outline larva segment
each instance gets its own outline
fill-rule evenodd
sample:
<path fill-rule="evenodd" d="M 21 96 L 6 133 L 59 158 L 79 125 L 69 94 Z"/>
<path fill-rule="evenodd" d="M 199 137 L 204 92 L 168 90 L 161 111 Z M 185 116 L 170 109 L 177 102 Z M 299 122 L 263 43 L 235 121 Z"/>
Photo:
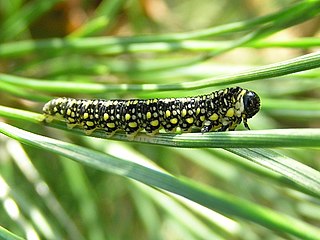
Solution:
<path fill-rule="evenodd" d="M 142 105 L 143 101 L 135 100 L 127 100 L 123 105 L 121 112 L 121 129 L 122 129 L 129 135 L 133 136 L 137 134 L 141 129 L 142 123 L 142 113 L 141 115 Z M 139 116 L 138 112 L 139 113 L 141 114 Z"/>
<path fill-rule="evenodd" d="M 121 108 L 123 105 L 123 100 L 106 100 L 108 101 L 104 101 L 100 109 L 100 115 L 98 127 L 106 130 L 107 134 L 112 136 L 121 126 L 121 122 L 120 121 L 121 117 L 120 112 L 121 112 Z"/>
<path fill-rule="evenodd" d="M 159 114 L 162 127 L 168 132 L 172 132 L 176 130 L 176 129 L 179 125 L 181 112 L 180 113 L 181 105 L 181 99 L 177 98 L 178 99 L 172 98 L 167 98 L 165 99 L 159 99 L 158 104 Z"/>
<path fill-rule="evenodd" d="M 148 134 L 153 135 L 157 133 L 160 130 L 161 126 L 159 113 L 158 108 L 158 104 L 159 100 L 157 99 L 149 99 L 144 102 L 143 111 L 143 127 Z"/>
<path fill-rule="evenodd" d="M 233 130 L 243 121 L 246 128 L 248 128 L 247 119 L 251 118 L 259 111 L 260 105 L 260 100 L 257 94 L 251 91 L 243 89 L 239 87 L 234 87 L 212 92 L 211 94 L 185 98 L 171 98 L 142 100 L 138 99 L 126 100 L 108 100 L 96 99 L 90 100 L 66 98 L 56 98 L 45 104 L 43 111 L 47 121 L 53 118 L 66 121 L 68 127 L 73 127 L 80 124 L 87 134 L 89 134 L 96 129 L 104 129 L 110 137 L 118 130 L 123 130 L 127 133 L 128 137 L 133 138 L 139 131 L 144 130 L 150 135 L 154 135 L 162 128 L 169 132 L 175 131 L 178 127 L 184 132 L 188 131 L 193 127 L 200 128 L 202 133 L 213 131 L 220 131 Z"/>
<path fill-rule="evenodd" d="M 188 132 L 191 127 L 195 125 L 196 115 L 196 110 L 198 107 L 198 103 L 199 103 L 196 99 L 192 97 L 187 97 L 189 98 L 181 98 L 181 102 L 180 119 L 179 126 L 183 132 Z"/>

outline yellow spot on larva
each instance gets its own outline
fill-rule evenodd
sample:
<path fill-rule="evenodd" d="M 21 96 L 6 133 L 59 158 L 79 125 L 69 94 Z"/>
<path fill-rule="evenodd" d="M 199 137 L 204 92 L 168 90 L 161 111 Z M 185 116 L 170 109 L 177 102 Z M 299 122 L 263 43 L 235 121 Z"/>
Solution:
<path fill-rule="evenodd" d="M 131 122 L 128 124 L 130 126 L 128 127 L 135 128 L 137 127 L 137 122 Z"/>
<path fill-rule="evenodd" d="M 200 116 L 200 120 L 203 122 L 205 120 L 205 116 Z"/>
<path fill-rule="evenodd" d="M 94 126 L 94 122 L 90 121 L 88 121 L 87 120 L 86 125 L 90 127 L 93 126 Z"/>
<path fill-rule="evenodd" d="M 86 119 L 90 116 L 89 115 L 88 113 L 84 113 L 83 116 L 84 119 Z"/>
<path fill-rule="evenodd" d="M 111 122 L 109 123 L 107 123 L 107 127 L 111 128 L 115 128 L 115 124 Z"/>
<path fill-rule="evenodd" d="M 151 118 L 151 112 L 147 112 L 146 116 L 148 120 L 149 119 Z"/>
<path fill-rule="evenodd" d="M 109 119 L 109 115 L 106 113 L 105 112 L 103 117 L 105 121 Z"/>
<path fill-rule="evenodd" d="M 233 117 L 234 115 L 234 110 L 235 109 L 232 108 L 228 109 L 228 110 L 226 114 L 227 117 Z"/>
<path fill-rule="evenodd" d="M 200 108 L 197 108 L 196 110 L 196 114 L 197 116 L 200 112 Z"/>
<path fill-rule="evenodd" d="M 187 122 L 190 124 L 191 124 L 195 121 L 194 120 L 191 116 L 190 118 L 187 118 L 186 121 Z"/>
<path fill-rule="evenodd" d="M 125 120 L 127 121 L 131 118 L 130 114 L 127 113 L 125 116 Z"/>
<path fill-rule="evenodd" d="M 155 127 L 159 125 L 159 121 L 157 120 L 153 120 L 153 122 L 152 120 L 150 124 Z"/>
<path fill-rule="evenodd" d="M 186 109 L 182 109 L 181 111 L 181 115 L 182 117 L 186 116 L 187 112 L 187 110 Z"/>
<path fill-rule="evenodd" d="M 67 110 L 67 115 L 70 116 L 71 114 L 72 113 L 70 109 Z"/>
<path fill-rule="evenodd" d="M 169 110 L 166 110 L 166 117 L 170 117 L 171 113 Z"/>
<path fill-rule="evenodd" d="M 215 113 L 213 114 L 208 118 L 213 121 L 214 121 L 218 119 L 220 117 Z"/>
<path fill-rule="evenodd" d="M 177 124 L 178 120 L 177 118 L 173 118 L 169 120 L 171 121 L 170 122 L 173 124 Z"/>

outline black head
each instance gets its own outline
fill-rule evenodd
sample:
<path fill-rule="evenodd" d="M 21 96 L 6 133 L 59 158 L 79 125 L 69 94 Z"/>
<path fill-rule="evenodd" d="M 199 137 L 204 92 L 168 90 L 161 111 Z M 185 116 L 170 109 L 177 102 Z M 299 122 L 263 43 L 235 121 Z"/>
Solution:
<path fill-rule="evenodd" d="M 245 115 L 247 119 L 253 117 L 260 109 L 260 99 L 258 95 L 254 92 L 252 91 L 248 91 L 244 94 L 243 98 L 244 110 Z"/>

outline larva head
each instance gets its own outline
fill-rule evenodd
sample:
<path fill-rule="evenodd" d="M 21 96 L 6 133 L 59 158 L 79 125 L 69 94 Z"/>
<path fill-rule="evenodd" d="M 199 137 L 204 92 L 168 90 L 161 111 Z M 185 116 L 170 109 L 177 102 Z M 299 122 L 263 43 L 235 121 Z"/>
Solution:
<path fill-rule="evenodd" d="M 44 105 L 42 110 L 45 115 L 53 115 L 52 110 L 53 110 L 52 107 L 52 101 L 54 100 L 52 100 L 48 102 Z"/>
<path fill-rule="evenodd" d="M 260 99 L 258 95 L 255 92 L 247 90 L 243 96 L 243 102 L 244 110 L 243 115 L 244 115 L 246 119 L 252 118 L 260 109 Z"/>

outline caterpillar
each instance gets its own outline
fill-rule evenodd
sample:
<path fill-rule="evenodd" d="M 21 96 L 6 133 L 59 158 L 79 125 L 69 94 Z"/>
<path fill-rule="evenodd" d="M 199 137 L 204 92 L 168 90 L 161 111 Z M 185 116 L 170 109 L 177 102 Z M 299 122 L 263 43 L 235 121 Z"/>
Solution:
<path fill-rule="evenodd" d="M 85 99 L 61 98 L 55 98 L 44 105 L 43 110 L 46 121 L 49 122 L 53 119 L 64 120 L 69 128 L 79 125 L 83 128 L 86 134 L 90 134 L 96 129 L 104 129 L 110 137 L 118 130 L 124 130 L 128 137 L 133 137 L 140 131 L 144 129 L 147 134 L 154 135 L 162 128 L 168 132 L 174 132 L 179 127 L 182 132 L 189 132 L 192 126 L 201 129 L 202 133 L 213 131 L 233 131 L 243 120 L 245 128 L 250 129 L 246 120 L 253 117 L 260 110 L 260 98 L 255 92 L 238 87 L 234 87 L 216 91 L 209 94 L 192 97 L 180 98 L 148 99 L 144 100 L 138 99 L 122 100 L 118 99 L 112 100 L 95 99 L 89 100 Z"/>

